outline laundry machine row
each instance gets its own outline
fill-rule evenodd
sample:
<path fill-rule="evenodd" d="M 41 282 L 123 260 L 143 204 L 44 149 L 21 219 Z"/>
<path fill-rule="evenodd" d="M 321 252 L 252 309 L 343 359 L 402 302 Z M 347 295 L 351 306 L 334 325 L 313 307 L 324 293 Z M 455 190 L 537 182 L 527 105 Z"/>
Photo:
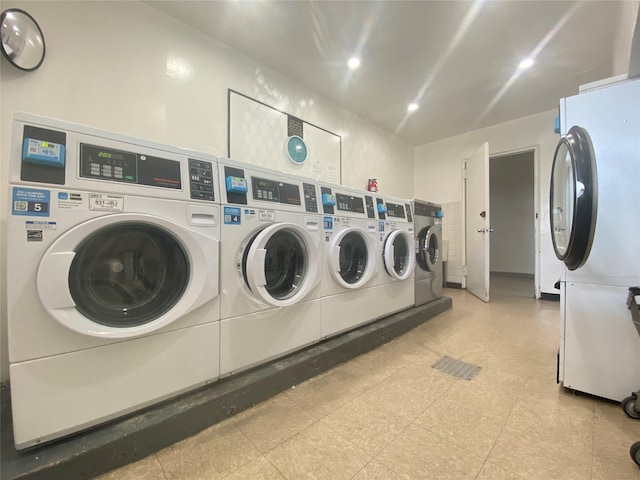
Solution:
<path fill-rule="evenodd" d="M 414 305 L 414 228 L 410 201 L 325 183 L 256 166 L 34 115 L 16 114 L 13 125 L 9 182 L 7 293 L 8 333 L 14 440 L 17 449 L 31 447 L 99 424 L 268 361 Z"/>

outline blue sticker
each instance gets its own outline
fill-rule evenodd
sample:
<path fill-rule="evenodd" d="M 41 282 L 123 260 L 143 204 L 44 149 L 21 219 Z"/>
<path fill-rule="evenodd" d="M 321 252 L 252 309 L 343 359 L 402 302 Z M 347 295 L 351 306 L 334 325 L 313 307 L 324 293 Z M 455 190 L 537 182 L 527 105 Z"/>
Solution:
<path fill-rule="evenodd" d="M 48 217 L 50 213 L 49 209 L 50 203 L 50 191 L 33 189 L 18 187 L 14 187 L 12 195 L 12 215 L 39 216 Z"/>
<path fill-rule="evenodd" d="M 379 221 L 379 232 L 384 232 L 385 230 L 385 222 L 383 221 Z"/>
<path fill-rule="evenodd" d="M 66 192 L 59 192 L 58 195 L 58 199 L 61 200 L 67 200 L 68 198 L 68 193 Z"/>
<path fill-rule="evenodd" d="M 329 216 L 325 216 L 324 219 L 324 229 L 327 230 L 331 230 L 333 227 L 333 218 Z"/>
<path fill-rule="evenodd" d="M 241 225 L 241 209 L 237 207 L 232 207 L 224 206 L 224 224 L 228 224 Z"/>

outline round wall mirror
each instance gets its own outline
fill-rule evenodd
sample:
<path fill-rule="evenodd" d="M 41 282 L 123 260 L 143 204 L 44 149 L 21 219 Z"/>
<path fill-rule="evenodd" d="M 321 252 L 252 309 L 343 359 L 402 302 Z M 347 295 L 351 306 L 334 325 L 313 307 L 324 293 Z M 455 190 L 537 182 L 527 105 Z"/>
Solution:
<path fill-rule="evenodd" d="M 18 68 L 25 71 L 31 71 L 37 69 L 43 62 L 45 55 L 45 43 L 43 34 L 38 24 L 32 16 L 26 12 L 20 9 L 12 8 L 4 11 L 0 17 L 0 27 L 1 47 L 2 53 L 9 62 Z"/>

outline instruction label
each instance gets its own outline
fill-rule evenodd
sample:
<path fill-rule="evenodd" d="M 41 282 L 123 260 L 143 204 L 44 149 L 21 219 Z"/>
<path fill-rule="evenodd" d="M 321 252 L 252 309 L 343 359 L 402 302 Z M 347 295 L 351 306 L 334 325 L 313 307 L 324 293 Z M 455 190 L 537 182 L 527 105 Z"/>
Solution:
<path fill-rule="evenodd" d="M 241 209 L 237 207 L 232 207 L 224 206 L 224 224 L 239 225 L 241 224 Z"/>
<path fill-rule="evenodd" d="M 12 198 L 12 215 L 38 216 L 47 217 L 50 215 L 50 191 L 46 190 L 33 189 L 20 187 L 13 187 Z"/>
<path fill-rule="evenodd" d="M 57 230 L 57 222 L 37 221 L 25 221 L 26 231 L 34 230 Z"/>

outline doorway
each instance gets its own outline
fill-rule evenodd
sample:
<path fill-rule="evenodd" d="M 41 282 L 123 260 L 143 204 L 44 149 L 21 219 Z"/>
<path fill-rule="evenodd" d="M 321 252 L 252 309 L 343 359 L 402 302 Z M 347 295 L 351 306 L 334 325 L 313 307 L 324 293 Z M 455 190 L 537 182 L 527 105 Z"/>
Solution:
<path fill-rule="evenodd" d="M 490 216 L 492 229 L 490 247 L 490 293 L 531 297 L 535 297 L 536 246 L 535 173 L 535 150 L 529 150 L 490 157 L 489 163 L 490 175 Z"/>

